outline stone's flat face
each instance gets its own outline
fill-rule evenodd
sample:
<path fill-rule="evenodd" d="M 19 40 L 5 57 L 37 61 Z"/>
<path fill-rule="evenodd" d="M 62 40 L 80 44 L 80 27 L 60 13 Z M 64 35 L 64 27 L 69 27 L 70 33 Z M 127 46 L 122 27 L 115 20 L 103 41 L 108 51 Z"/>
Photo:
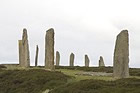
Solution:
<path fill-rule="evenodd" d="M 59 66 L 60 62 L 60 54 L 57 50 L 56 52 L 56 66 Z"/>
<path fill-rule="evenodd" d="M 35 61 L 35 66 L 37 66 L 38 60 L 38 56 L 39 48 L 37 44 L 36 48 L 36 52 Z"/>
<path fill-rule="evenodd" d="M 100 56 L 99 65 L 99 67 L 105 67 L 104 60 L 102 56 Z"/>
<path fill-rule="evenodd" d="M 124 30 L 121 32 L 120 33 L 117 37 L 116 42 L 114 53 L 114 61 L 113 66 L 114 64 L 113 69 L 113 76 L 117 78 L 128 78 L 129 76 L 129 35 L 127 30 Z"/>
<path fill-rule="evenodd" d="M 54 64 L 54 29 L 52 28 L 46 31 L 45 44 L 45 66 L 47 69 L 54 70 L 55 69 Z"/>
<path fill-rule="evenodd" d="M 85 55 L 85 67 L 89 67 L 89 63 L 90 61 L 88 55 Z"/>
<path fill-rule="evenodd" d="M 20 66 L 24 66 L 24 63 L 22 57 L 22 40 L 18 40 L 19 46 L 19 64 Z"/>
<path fill-rule="evenodd" d="M 70 55 L 70 66 L 74 66 L 74 54 L 72 52 Z"/>
<path fill-rule="evenodd" d="M 25 67 L 25 68 L 30 66 L 30 60 L 29 49 L 28 38 L 27 31 L 28 30 L 24 29 L 23 30 L 22 40 L 19 41 L 19 62 L 21 67 Z"/>

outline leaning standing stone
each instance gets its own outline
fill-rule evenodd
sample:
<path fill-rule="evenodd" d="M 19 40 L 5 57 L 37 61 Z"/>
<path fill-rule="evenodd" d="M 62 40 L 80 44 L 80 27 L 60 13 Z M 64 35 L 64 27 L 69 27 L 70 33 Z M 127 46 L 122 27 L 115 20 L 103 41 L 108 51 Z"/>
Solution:
<path fill-rule="evenodd" d="M 47 69 L 54 70 L 55 69 L 54 62 L 54 29 L 52 28 L 46 31 L 45 44 L 45 66 Z"/>
<path fill-rule="evenodd" d="M 88 55 L 85 55 L 85 67 L 89 67 L 89 63 L 90 61 Z"/>
<path fill-rule="evenodd" d="M 74 54 L 72 52 L 70 55 L 70 66 L 74 66 Z"/>
<path fill-rule="evenodd" d="M 99 65 L 99 67 L 105 67 L 104 61 L 102 56 L 100 56 Z"/>
<path fill-rule="evenodd" d="M 117 37 L 115 48 L 114 53 L 114 62 L 113 66 L 114 64 L 113 69 L 113 76 L 116 78 L 128 78 L 129 76 L 129 35 L 127 30 L 123 30 Z"/>
<path fill-rule="evenodd" d="M 56 52 L 56 66 L 59 66 L 60 62 L 60 54 L 57 50 Z"/>

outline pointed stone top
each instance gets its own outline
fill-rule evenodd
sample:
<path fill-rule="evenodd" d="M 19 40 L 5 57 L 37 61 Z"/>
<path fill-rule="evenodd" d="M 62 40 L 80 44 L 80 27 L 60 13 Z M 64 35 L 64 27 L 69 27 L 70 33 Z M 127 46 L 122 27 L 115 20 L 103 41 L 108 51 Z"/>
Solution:
<path fill-rule="evenodd" d="M 54 30 L 55 29 L 51 28 L 47 30 L 47 32 L 52 31 L 54 32 Z"/>
<path fill-rule="evenodd" d="M 27 31 L 27 29 L 25 28 L 23 28 L 23 31 Z"/>
<path fill-rule="evenodd" d="M 128 33 L 128 30 L 123 30 L 118 34 L 127 33 Z"/>
<path fill-rule="evenodd" d="M 89 57 L 87 56 L 89 55 L 85 54 L 86 57 Z"/>
<path fill-rule="evenodd" d="M 25 27 L 23 30 L 23 36 L 26 36 L 27 34 L 27 29 Z"/>
<path fill-rule="evenodd" d="M 71 55 L 74 55 L 74 53 L 71 53 Z"/>
<path fill-rule="evenodd" d="M 100 56 L 100 60 L 101 59 L 104 57 Z"/>

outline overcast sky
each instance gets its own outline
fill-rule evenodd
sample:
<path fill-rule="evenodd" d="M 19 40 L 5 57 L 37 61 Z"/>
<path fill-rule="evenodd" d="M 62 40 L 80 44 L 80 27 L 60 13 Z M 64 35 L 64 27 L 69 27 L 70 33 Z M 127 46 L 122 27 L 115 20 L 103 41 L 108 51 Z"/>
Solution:
<path fill-rule="evenodd" d="M 34 65 L 35 53 L 35 48 L 38 44 L 40 49 L 39 54 L 39 65 L 44 65 L 44 60 L 45 52 L 44 54 L 45 39 L 45 35 L 46 31 L 50 28 L 54 28 L 55 32 L 55 52 L 57 49 L 60 53 L 61 57 L 60 61 L 61 65 L 69 65 L 69 56 L 72 51 L 75 55 L 75 65 L 84 66 L 84 54 L 88 54 L 90 61 L 90 66 L 97 66 L 100 55 L 104 57 L 105 63 L 108 66 L 112 66 L 113 62 L 113 56 L 116 38 L 117 34 L 119 34 L 121 30 L 126 29 L 129 31 L 130 41 L 130 67 L 140 67 L 140 60 L 139 62 L 140 54 L 140 0 L 0 0 L 0 64 L 5 63 L 18 63 L 18 42 L 22 37 L 22 32 L 23 28 L 27 28 L 28 32 L 29 45 L 30 47 L 31 65 Z"/>

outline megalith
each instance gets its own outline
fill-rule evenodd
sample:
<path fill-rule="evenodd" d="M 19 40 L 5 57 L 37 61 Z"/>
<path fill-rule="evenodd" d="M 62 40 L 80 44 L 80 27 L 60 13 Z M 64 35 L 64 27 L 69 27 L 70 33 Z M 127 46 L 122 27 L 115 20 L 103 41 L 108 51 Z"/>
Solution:
<path fill-rule="evenodd" d="M 59 66 L 60 62 L 60 55 L 59 51 L 56 51 L 56 66 Z"/>
<path fill-rule="evenodd" d="M 38 64 L 38 55 L 39 49 L 38 45 L 36 45 L 36 49 L 35 62 L 35 66 L 39 65 Z"/>
<path fill-rule="evenodd" d="M 19 63 L 21 67 L 26 67 L 24 68 L 29 67 L 30 67 L 30 60 L 29 49 L 28 38 L 27 31 L 24 27 L 23 32 L 22 40 L 19 40 Z"/>
<path fill-rule="evenodd" d="M 113 62 L 114 60 L 113 67 L 113 76 L 116 78 L 128 78 L 129 76 L 129 35 L 127 30 L 122 30 L 124 31 L 121 31 L 117 37 L 116 42 L 114 53 L 114 57 Z"/>
<path fill-rule="evenodd" d="M 89 67 L 89 63 L 90 61 L 88 55 L 85 55 L 85 67 Z"/>
<path fill-rule="evenodd" d="M 51 28 L 50 29 L 46 31 L 45 42 L 45 65 L 46 69 L 54 70 L 55 69 L 54 62 L 54 30 L 55 29 Z"/>
<path fill-rule="evenodd" d="M 72 52 L 70 55 L 70 66 L 74 66 L 74 54 Z"/>
<path fill-rule="evenodd" d="M 18 47 L 19 45 L 19 64 L 21 67 L 25 65 L 24 64 L 22 57 L 22 40 L 18 40 L 18 45 L 19 43 Z"/>
<path fill-rule="evenodd" d="M 99 63 L 99 67 L 105 67 L 104 60 L 102 56 L 100 56 Z"/>

